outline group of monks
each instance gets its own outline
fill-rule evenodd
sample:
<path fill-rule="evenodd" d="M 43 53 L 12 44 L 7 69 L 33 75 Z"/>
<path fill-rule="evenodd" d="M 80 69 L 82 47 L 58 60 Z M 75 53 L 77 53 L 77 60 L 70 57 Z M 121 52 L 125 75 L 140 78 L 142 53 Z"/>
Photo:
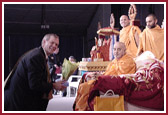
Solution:
<path fill-rule="evenodd" d="M 112 76 L 116 76 L 124 74 L 134 74 L 136 71 L 136 64 L 134 60 L 134 59 L 142 53 L 146 51 L 148 51 L 152 52 L 155 56 L 157 60 L 164 61 L 164 29 L 159 27 L 159 25 L 157 25 L 157 19 L 155 15 L 151 14 L 149 14 L 146 18 L 146 27 L 141 33 L 141 31 L 138 26 L 131 25 L 128 16 L 124 15 L 123 14 L 120 18 L 120 23 L 122 27 L 122 30 L 120 30 L 119 39 L 119 41 L 114 43 L 113 52 L 114 58 L 109 64 L 107 67 L 105 72 L 98 74 L 101 75 Z M 90 89 L 93 87 L 95 80 L 96 82 L 95 76 L 94 78 L 95 73 L 92 73 L 85 76 L 92 76 L 89 78 L 93 78 L 95 79 L 88 80 L 82 83 L 81 82 L 78 89 L 77 96 L 75 102 L 74 110 L 89 110 L 87 103 L 87 101 L 89 94 Z"/>
<path fill-rule="evenodd" d="M 151 51 L 156 57 L 158 59 L 163 61 L 164 59 L 164 29 L 157 25 L 157 19 L 155 15 L 153 14 L 149 14 L 146 18 L 146 28 L 141 32 L 140 28 L 137 26 L 129 24 L 132 22 L 127 15 L 122 15 L 120 18 L 120 24 L 122 28 L 119 33 L 119 42 L 123 42 L 125 44 L 126 48 L 126 52 L 130 54 L 133 58 L 137 57 L 137 56 L 146 51 Z M 112 59 L 111 57 L 110 59 L 110 54 L 114 54 L 109 50 L 111 46 L 110 41 L 111 43 L 111 39 L 107 39 L 109 40 L 103 40 L 109 42 L 106 42 L 106 45 L 100 46 L 99 49 L 100 51 L 98 52 L 102 53 L 102 57 L 104 61 L 108 61 Z M 91 57 L 92 55 L 93 54 L 91 50 Z M 114 44 L 116 41 L 115 39 Z M 111 18 L 110 20 L 112 20 Z M 111 21 L 109 22 L 111 23 Z M 109 24 L 111 25 L 113 24 Z M 100 39 L 102 39 L 101 37 Z M 106 50 L 103 50 L 104 49 Z"/>
<path fill-rule="evenodd" d="M 157 19 L 155 15 L 153 14 L 149 14 L 146 18 L 146 28 L 141 32 L 139 28 L 138 27 L 133 25 L 129 25 L 130 22 L 129 21 L 128 17 L 125 15 L 121 16 L 120 21 L 121 26 L 123 27 L 121 31 L 120 32 L 120 40 L 118 41 L 125 43 L 127 50 L 127 52 L 131 54 L 134 58 L 135 57 L 141 54 L 142 52 L 147 51 L 151 51 L 156 57 L 158 59 L 163 61 L 164 59 L 164 29 L 157 25 Z"/>
<path fill-rule="evenodd" d="M 116 75 L 133 73 L 136 71 L 132 71 L 132 70 L 130 66 L 134 66 L 133 62 L 135 61 L 130 59 L 126 56 L 127 54 L 128 55 L 133 58 L 135 58 L 141 54 L 146 51 L 149 51 L 153 53 L 155 57 L 159 60 L 164 61 L 164 29 L 157 25 L 157 19 L 155 15 L 153 14 L 149 14 L 146 18 L 146 27 L 143 31 L 142 33 L 138 26 L 130 25 L 130 21 L 128 17 L 129 16 L 123 15 L 120 18 L 120 23 L 123 28 L 122 29 L 120 32 L 120 37 L 119 42 L 115 44 L 113 50 L 113 54 L 115 58 L 109 65 L 106 70 L 105 75 Z M 120 45 L 118 46 L 122 47 L 126 47 L 121 49 L 125 49 L 126 48 L 126 55 L 124 55 L 123 57 L 119 57 L 122 59 L 117 59 L 116 55 L 115 53 L 116 47 L 119 43 Z M 112 66 L 115 63 L 119 64 L 119 61 L 126 62 L 123 70 L 123 66 L 118 65 L 114 67 Z M 116 68 L 117 72 L 118 73 L 113 72 Z M 131 70 L 127 70 L 128 68 L 128 66 Z M 124 43 L 124 45 L 121 45 L 121 43 Z M 136 70 L 135 67 L 134 70 Z M 117 60 L 117 63 L 116 61 Z"/>

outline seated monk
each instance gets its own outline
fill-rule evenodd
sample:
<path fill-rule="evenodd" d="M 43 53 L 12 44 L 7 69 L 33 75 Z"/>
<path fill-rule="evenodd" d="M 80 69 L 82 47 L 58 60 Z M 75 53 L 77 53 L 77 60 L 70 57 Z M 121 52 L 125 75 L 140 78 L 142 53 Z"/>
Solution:
<path fill-rule="evenodd" d="M 124 43 L 120 42 L 116 42 L 114 46 L 113 52 L 114 54 L 115 59 L 108 65 L 104 74 L 105 75 L 117 75 L 126 74 L 130 74 L 135 73 L 136 69 L 136 65 L 133 59 L 130 55 L 126 53 L 126 48 Z"/>
<path fill-rule="evenodd" d="M 88 105 L 90 109 L 90 110 L 94 110 L 94 101 L 95 97 L 103 94 L 109 90 L 113 90 L 115 94 L 124 95 L 124 100 L 134 105 L 138 105 L 139 106 L 157 110 L 164 110 L 164 63 L 156 58 L 153 53 L 149 51 L 145 51 L 139 56 L 135 58 L 135 62 L 137 67 L 136 73 L 132 74 L 125 74 L 117 76 L 99 76 L 94 85 L 95 86 L 90 89 L 88 100 Z"/>
<path fill-rule="evenodd" d="M 101 76 L 102 75 L 115 75 L 128 74 L 135 73 L 136 69 L 136 66 L 134 61 L 132 57 L 127 54 L 126 53 L 126 48 L 124 43 L 120 42 L 116 42 L 114 46 L 114 51 L 113 51 L 115 59 L 108 65 L 107 69 L 103 74 L 101 73 L 92 72 L 87 75 L 86 76 L 87 80 L 86 81 L 88 82 L 80 83 L 77 93 L 77 96 L 74 105 L 74 110 L 79 111 L 84 111 L 89 110 L 87 102 L 89 95 L 90 89 L 93 87 L 97 77 Z"/>

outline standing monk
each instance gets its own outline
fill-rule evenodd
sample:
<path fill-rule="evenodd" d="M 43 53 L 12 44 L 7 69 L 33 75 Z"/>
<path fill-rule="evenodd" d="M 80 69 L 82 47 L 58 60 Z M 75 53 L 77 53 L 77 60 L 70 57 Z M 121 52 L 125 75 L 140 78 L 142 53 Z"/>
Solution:
<path fill-rule="evenodd" d="M 123 27 L 121 31 L 120 29 L 120 37 L 119 41 L 125 43 L 127 53 L 131 54 L 133 56 L 131 57 L 136 57 L 138 47 L 139 43 L 139 34 L 141 33 L 141 29 L 140 31 L 139 27 L 131 25 L 130 26 L 130 21 L 128 17 L 129 16 L 123 15 L 120 17 L 120 25 Z"/>
<path fill-rule="evenodd" d="M 149 14 L 146 18 L 146 27 L 142 33 L 140 37 L 140 41 L 138 49 L 137 55 L 139 55 L 143 52 L 146 51 L 150 51 L 155 55 L 157 59 L 162 60 L 164 60 L 164 29 L 160 28 L 158 24 L 157 26 L 157 19 L 155 15 L 153 14 Z"/>

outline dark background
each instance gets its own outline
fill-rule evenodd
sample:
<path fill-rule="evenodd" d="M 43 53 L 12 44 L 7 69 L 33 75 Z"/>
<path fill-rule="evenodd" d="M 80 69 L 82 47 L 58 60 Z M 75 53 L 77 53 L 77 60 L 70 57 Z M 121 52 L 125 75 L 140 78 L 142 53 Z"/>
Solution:
<path fill-rule="evenodd" d="M 109 23 L 111 13 L 114 13 L 115 21 L 115 28 L 121 29 L 119 22 L 120 16 L 124 14 L 127 15 L 130 4 L 4 4 L 4 64 L 4 77 L 8 77 L 7 76 L 20 56 L 25 52 L 35 47 L 39 47 L 41 45 L 41 41 L 43 37 L 46 33 L 55 33 L 59 35 L 60 39 L 60 46 L 59 44 L 60 52 L 59 52 L 61 63 L 64 58 L 68 58 L 71 54 L 76 57 L 77 61 L 81 61 L 82 57 L 90 57 L 89 53 L 91 49 L 94 44 L 94 37 L 97 37 L 97 25 L 99 21 L 102 27 L 108 27 L 110 22 Z M 136 4 L 137 10 L 137 15 L 136 19 L 139 19 L 142 27 L 145 27 L 145 18 L 149 13 L 153 13 L 157 16 L 158 20 L 158 24 L 161 25 L 164 18 L 164 4 Z M 42 29 L 40 25 L 49 25 L 49 28 Z"/>

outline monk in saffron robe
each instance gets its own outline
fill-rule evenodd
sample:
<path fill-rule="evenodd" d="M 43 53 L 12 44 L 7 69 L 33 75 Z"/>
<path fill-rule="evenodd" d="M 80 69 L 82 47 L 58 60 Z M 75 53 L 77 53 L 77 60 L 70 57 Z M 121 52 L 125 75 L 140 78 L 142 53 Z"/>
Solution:
<path fill-rule="evenodd" d="M 126 74 L 118 76 L 99 76 L 98 79 L 90 91 L 88 99 L 88 103 L 90 110 L 94 110 L 94 106 L 95 102 L 94 98 L 97 96 L 101 95 L 109 90 L 113 90 L 115 94 L 124 95 L 124 100 L 135 105 L 142 106 L 140 107 L 145 107 L 157 110 L 164 110 L 164 102 L 165 104 L 164 97 L 164 72 L 163 63 L 155 58 L 155 57 L 152 52 L 147 51 L 145 52 L 144 52 L 139 56 L 135 59 L 136 64 L 138 69 L 137 69 L 136 73 L 132 74 Z"/>
<path fill-rule="evenodd" d="M 115 59 L 108 65 L 107 69 L 104 74 L 99 73 L 95 74 L 96 73 L 92 73 L 89 75 L 91 80 L 83 83 L 80 83 L 77 93 L 77 96 L 74 105 L 74 110 L 78 111 L 82 110 L 82 111 L 86 110 L 90 110 L 89 109 L 87 101 L 89 96 L 90 89 L 93 87 L 96 80 L 99 76 L 104 75 L 116 75 L 127 74 L 131 74 L 135 73 L 136 70 L 136 66 L 134 61 L 132 57 L 128 54 L 126 54 L 126 48 L 124 43 L 120 42 L 116 42 L 114 45 L 114 47 L 113 51 Z M 96 78 L 95 76 L 96 74 Z"/>
<path fill-rule="evenodd" d="M 163 61 L 164 59 L 164 29 L 160 28 L 157 24 L 157 19 L 155 15 L 151 14 L 149 14 L 146 18 L 146 27 L 140 36 L 140 43 L 138 49 L 137 55 L 139 55 L 143 52 L 146 51 L 150 51 L 154 54 L 156 58 Z"/>
<path fill-rule="evenodd" d="M 120 42 L 116 42 L 114 46 L 113 52 L 114 54 L 115 59 L 108 65 L 104 74 L 105 75 L 112 75 L 110 76 L 115 75 L 127 74 L 131 74 L 135 73 L 136 69 L 136 65 L 133 59 L 130 55 L 126 53 L 126 48 L 124 44 L 125 43 Z"/>
<path fill-rule="evenodd" d="M 126 48 L 128 53 L 132 55 L 132 57 L 136 57 L 138 47 L 139 43 L 139 34 L 141 33 L 141 29 L 140 31 L 139 27 L 131 25 L 130 26 L 130 21 L 128 17 L 129 16 L 123 15 L 120 17 L 120 25 L 123 27 L 121 31 L 120 29 L 120 37 L 119 41 L 125 43 Z"/>

